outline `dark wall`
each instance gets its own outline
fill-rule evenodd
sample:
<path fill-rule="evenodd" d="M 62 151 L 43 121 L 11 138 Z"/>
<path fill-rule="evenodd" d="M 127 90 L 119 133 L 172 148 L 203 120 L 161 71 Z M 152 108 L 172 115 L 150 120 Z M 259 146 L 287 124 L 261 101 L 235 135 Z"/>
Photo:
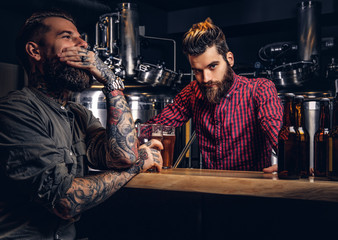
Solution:
<path fill-rule="evenodd" d="M 239 1 L 232 1 L 221 4 L 191 9 L 175 11 L 168 13 L 168 33 L 180 42 L 183 34 L 196 22 L 204 21 L 208 16 L 212 19 L 216 25 L 222 28 L 227 38 L 228 44 L 231 50 L 235 55 L 235 64 L 244 65 L 253 65 L 257 59 L 259 49 L 269 43 L 285 41 L 297 41 L 297 4 L 300 0 L 257 0 L 257 1 L 243 0 Z M 330 0 L 319 0 L 322 6 L 320 19 L 321 31 L 321 37 L 333 37 L 338 38 L 338 1 Z M 188 67 L 185 63 L 185 59 L 179 58 L 178 61 L 180 66 Z"/>
<path fill-rule="evenodd" d="M 148 4 L 143 3 L 139 0 L 138 5 L 140 26 L 145 26 L 145 35 L 176 40 L 177 70 L 184 72 L 191 72 L 188 62 L 181 50 L 182 35 L 190 28 L 192 24 L 203 20 L 207 17 L 211 17 L 216 24 L 222 28 L 226 35 L 228 43 L 235 56 L 235 67 L 240 70 L 251 70 L 258 59 L 258 52 L 261 47 L 273 42 L 288 41 L 296 41 L 297 27 L 296 11 L 298 0 L 259 0 L 255 1 L 247 0 L 231 1 L 233 0 L 222 1 L 222 4 L 215 4 L 202 7 L 171 11 L 166 11 Z M 0 56 L 0 62 L 17 64 L 14 46 L 15 37 L 24 20 L 35 10 L 53 7 L 63 8 L 72 14 L 77 20 L 79 31 L 88 33 L 90 46 L 94 44 L 95 34 L 95 25 L 100 15 L 110 12 L 115 12 L 117 5 L 120 1 L 103 0 L 99 1 L 87 0 L 53 0 L 49 1 L 35 0 L 30 1 L 14 0 L 0 3 L 0 26 L 2 34 L 0 41 L 2 48 Z M 148 40 L 141 41 L 141 54 L 144 62 L 155 64 L 159 62 L 165 62 L 167 69 L 174 69 L 173 43 L 169 41 Z M 338 38 L 338 0 L 319 0 L 322 6 L 321 17 L 321 38 Z"/>
<path fill-rule="evenodd" d="M 38 0 L 29 1 L 15 0 L 9 1 L 1 1 L 0 6 L 0 28 L 2 35 L 0 42 L 2 49 L 0 56 L 0 62 L 3 62 L 16 64 L 17 62 L 15 55 L 15 38 L 20 28 L 26 19 L 34 12 L 38 10 L 54 8 L 60 8 L 65 10 L 71 14 L 76 20 L 79 31 L 87 33 L 89 38 L 88 41 L 92 47 L 95 43 L 95 25 L 101 15 L 112 12 L 117 12 L 116 8 L 121 1 L 101 1 L 101 4 L 97 1 L 83 0 L 52 0 L 48 1 Z M 147 28 L 147 34 L 156 35 L 164 35 L 166 32 L 166 16 L 164 12 L 158 9 L 155 9 L 145 4 L 143 4 L 138 6 L 140 25 L 149 26 L 152 26 Z"/>

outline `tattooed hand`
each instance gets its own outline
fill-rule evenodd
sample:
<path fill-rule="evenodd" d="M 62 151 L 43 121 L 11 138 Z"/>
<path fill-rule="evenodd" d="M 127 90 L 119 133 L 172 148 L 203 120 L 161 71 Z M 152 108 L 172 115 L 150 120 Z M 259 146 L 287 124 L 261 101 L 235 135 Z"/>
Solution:
<path fill-rule="evenodd" d="M 81 47 L 75 46 L 76 47 L 71 47 L 63 49 L 62 53 L 58 54 L 61 62 L 65 62 L 69 65 L 76 68 L 85 69 L 89 71 L 95 78 L 98 81 L 105 85 L 110 82 L 112 82 L 117 78 L 113 72 L 109 69 L 107 65 L 103 63 L 101 59 L 93 52 L 85 49 Z M 116 81 L 121 90 L 124 87 L 122 81 Z"/>
<path fill-rule="evenodd" d="M 161 171 L 163 163 L 162 158 L 160 151 L 161 150 L 163 149 L 163 146 L 161 142 L 155 139 L 151 140 L 145 144 L 141 145 L 139 148 L 139 156 L 140 160 L 144 161 L 143 170 L 144 171 L 145 171 L 154 166 L 155 166 L 159 173 Z"/>

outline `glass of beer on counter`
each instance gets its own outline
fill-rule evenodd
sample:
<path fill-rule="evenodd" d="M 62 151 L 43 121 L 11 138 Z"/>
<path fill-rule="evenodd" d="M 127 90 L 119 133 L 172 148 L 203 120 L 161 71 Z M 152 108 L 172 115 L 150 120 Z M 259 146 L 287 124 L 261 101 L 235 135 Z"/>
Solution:
<path fill-rule="evenodd" d="M 156 139 L 160 141 L 161 143 L 163 139 L 163 126 L 159 124 L 151 124 L 151 139 Z"/>
<path fill-rule="evenodd" d="M 162 142 L 163 137 L 162 130 L 162 125 L 158 124 L 139 124 L 137 127 L 137 136 L 140 143 L 140 145 L 144 144 L 152 139 L 156 139 Z"/>
<path fill-rule="evenodd" d="M 151 125 L 149 124 L 139 124 L 137 127 L 137 135 L 140 145 L 142 145 L 149 141 L 151 138 Z"/>
<path fill-rule="evenodd" d="M 163 141 L 162 141 L 164 149 L 161 152 L 163 160 L 163 168 L 166 169 L 171 168 L 173 165 L 174 148 L 175 144 L 176 137 L 175 136 L 175 127 L 169 126 L 163 126 L 162 130 L 163 132 Z"/>

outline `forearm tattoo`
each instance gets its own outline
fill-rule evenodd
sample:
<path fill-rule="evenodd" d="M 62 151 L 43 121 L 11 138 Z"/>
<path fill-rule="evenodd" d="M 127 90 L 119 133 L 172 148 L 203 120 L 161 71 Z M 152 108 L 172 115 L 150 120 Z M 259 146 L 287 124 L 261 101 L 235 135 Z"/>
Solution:
<path fill-rule="evenodd" d="M 112 81 L 116 77 L 114 73 L 109 69 L 107 65 L 103 63 L 103 61 L 96 55 L 95 54 L 95 59 L 94 64 L 96 68 L 100 71 L 102 79 L 107 83 L 107 82 Z"/>
<path fill-rule="evenodd" d="M 144 161 L 139 161 L 126 171 L 116 172 L 111 172 L 111 171 L 83 178 L 75 178 L 70 189 L 67 192 L 65 198 L 62 198 L 59 202 L 55 207 L 58 214 L 65 218 L 69 218 L 74 216 L 82 212 L 95 206 L 104 201 L 114 193 L 126 184 L 129 180 L 143 169 Z"/>
<path fill-rule="evenodd" d="M 117 158 L 125 158 L 129 159 L 133 164 L 137 159 L 137 137 L 133 119 L 130 110 L 129 106 L 122 92 L 117 90 L 110 92 L 110 96 L 107 100 L 107 129 L 108 147 L 107 149 L 110 154 L 110 158 L 107 159 L 107 166 L 114 167 L 114 160 Z"/>

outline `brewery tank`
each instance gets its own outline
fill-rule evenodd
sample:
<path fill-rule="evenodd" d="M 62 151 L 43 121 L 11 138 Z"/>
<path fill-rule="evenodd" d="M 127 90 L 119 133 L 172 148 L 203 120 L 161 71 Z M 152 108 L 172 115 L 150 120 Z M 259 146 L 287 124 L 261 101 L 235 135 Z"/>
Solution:
<path fill-rule="evenodd" d="M 160 88 L 153 88 L 143 85 L 139 85 L 126 85 L 125 91 L 123 91 L 131 111 L 133 119 L 135 123 L 144 123 L 161 112 L 166 105 L 173 102 L 176 92 L 177 91 Z M 96 83 L 90 88 L 80 93 L 73 93 L 72 100 L 81 104 L 93 112 L 94 116 L 98 118 L 103 126 L 106 127 L 107 115 L 106 103 L 106 99 L 104 95 L 101 90 L 103 86 L 102 84 Z"/>
<path fill-rule="evenodd" d="M 118 6 L 118 10 L 120 14 L 119 25 L 120 31 L 119 29 L 119 34 L 118 38 L 120 43 L 119 51 L 119 55 L 125 68 L 125 78 L 129 79 L 135 77 L 135 72 L 137 60 L 140 54 L 139 29 L 138 13 L 137 9 L 137 5 L 132 3 L 120 3 Z"/>

